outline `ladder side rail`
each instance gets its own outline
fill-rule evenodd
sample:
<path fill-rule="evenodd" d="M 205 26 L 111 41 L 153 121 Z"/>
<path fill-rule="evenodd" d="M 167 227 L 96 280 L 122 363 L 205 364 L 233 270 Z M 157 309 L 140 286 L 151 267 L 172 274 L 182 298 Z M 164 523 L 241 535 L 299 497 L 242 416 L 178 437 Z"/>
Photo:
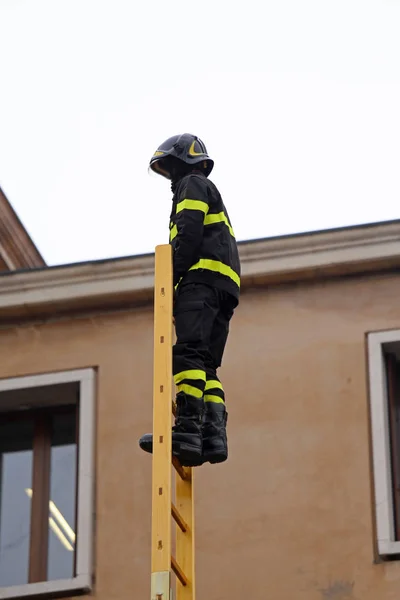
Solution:
<path fill-rule="evenodd" d="M 176 588 L 176 592 L 177 600 L 195 600 L 195 544 L 194 513 L 194 471 L 192 467 L 185 470 L 187 475 L 183 480 L 181 477 L 176 476 L 176 507 L 186 526 L 185 531 L 179 526 L 176 527 L 176 560 L 185 574 L 187 581 L 186 585 L 182 585 L 182 581 L 178 580 Z"/>
<path fill-rule="evenodd" d="M 171 455 L 172 445 L 171 435 L 172 423 L 171 398 L 172 384 L 172 345 L 173 341 L 172 318 L 173 297 L 172 256 L 170 244 L 156 247 L 155 256 L 154 315 L 154 352 L 153 375 L 153 447 L 152 470 L 152 526 L 151 549 L 151 600 L 170 600 L 171 580 L 171 535 L 172 473 Z"/>

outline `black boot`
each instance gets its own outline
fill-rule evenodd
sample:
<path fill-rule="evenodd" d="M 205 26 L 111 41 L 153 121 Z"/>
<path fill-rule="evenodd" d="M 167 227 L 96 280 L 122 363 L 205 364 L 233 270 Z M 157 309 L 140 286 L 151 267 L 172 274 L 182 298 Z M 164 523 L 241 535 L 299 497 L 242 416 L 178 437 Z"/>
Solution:
<path fill-rule="evenodd" d="M 228 456 L 226 426 L 228 416 L 224 403 L 206 402 L 204 415 L 202 432 L 203 436 L 203 463 L 208 462 L 213 464 L 223 462 L 227 460 Z"/>
<path fill-rule="evenodd" d="M 203 399 L 199 399 L 180 392 L 176 399 L 176 411 L 175 424 L 172 429 L 172 454 L 177 457 L 180 463 L 184 466 L 197 466 L 202 464 L 202 420 L 204 408 L 204 403 Z M 153 434 L 145 434 L 139 441 L 140 447 L 147 452 L 152 453 L 153 447 Z"/>

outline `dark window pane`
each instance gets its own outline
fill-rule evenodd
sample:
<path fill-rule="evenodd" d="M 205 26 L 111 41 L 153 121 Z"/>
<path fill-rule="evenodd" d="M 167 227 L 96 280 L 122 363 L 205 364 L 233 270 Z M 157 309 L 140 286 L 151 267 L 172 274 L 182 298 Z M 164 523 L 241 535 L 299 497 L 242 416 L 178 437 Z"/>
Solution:
<path fill-rule="evenodd" d="M 389 424 L 391 460 L 393 491 L 393 505 L 394 519 L 395 539 L 397 542 L 400 538 L 400 364 L 395 354 L 386 354 L 387 383 L 388 401 Z"/>
<path fill-rule="evenodd" d="M 48 580 L 70 578 L 74 576 L 75 544 L 76 465 L 77 452 L 76 441 L 76 411 L 60 414 L 53 417 L 50 479 L 49 545 L 48 560 Z"/>
<path fill-rule="evenodd" d="M 30 538 L 31 500 L 30 496 L 32 483 L 33 443 L 33 423 L 30 418 L 7 421 L 9 420 L 0 419 L 0 582 L 1 587 L 28 583 Z"/>

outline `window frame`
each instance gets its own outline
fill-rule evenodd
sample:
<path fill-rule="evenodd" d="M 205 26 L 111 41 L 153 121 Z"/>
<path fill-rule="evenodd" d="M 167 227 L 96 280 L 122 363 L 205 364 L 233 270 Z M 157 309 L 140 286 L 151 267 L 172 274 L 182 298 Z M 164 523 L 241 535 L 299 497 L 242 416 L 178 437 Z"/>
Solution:
<path fill-rule="evenodd" d="M 388 390 L 386 364 L 385 356 L 390 353 L 390 345 L 400 344 L 400 329 L 367 333 L 369 380 L 369 391 L 371 426 L 373 473 L 374 479 L 375 512 L 377 543 L 378 554 L 383 557 L 400 556 L 400 541 L 396 540 L 395 523 L 394 486 L 392 471 L 392 464 L 391 427 L 389 409 L 390 391 Z"/>
<path fill-rule="evenodd" d="M 71 383 L 78 383 L 80 392 L 77 412 L 79 425 L 78 438 L 77 491 L 77 511 L 76 515 L 77 531 L 77 537 L 75 551 L 75 561 L 76 565 L 75 576 L 67 579 L 30 583 L 7 587 L 0 587 L 0 599 L 25 597 L 51 594 L 66 595 L 88 593 L 92 590 L 93 568 L 94 502 L 94 454 L 95 432 L 95 394 L 96 372 L 94 368 L 80 369 L 17 377 L 4 379 L 0 379 L 0 393 L 20 389 L 26 389 Z M 43 404 L 34 398 L 28 407 L 35 408 L 42 408 L 50 404 Z M 9 407 L 5 407 L 3 412 L 10 412 Z M 2 408 L 0 400 L 0 412 Z"/>

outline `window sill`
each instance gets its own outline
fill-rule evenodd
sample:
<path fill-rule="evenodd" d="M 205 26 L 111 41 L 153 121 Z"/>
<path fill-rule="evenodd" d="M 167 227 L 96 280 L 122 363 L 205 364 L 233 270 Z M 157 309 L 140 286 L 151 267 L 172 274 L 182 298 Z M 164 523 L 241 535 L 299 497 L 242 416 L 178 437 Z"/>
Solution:
<path fill-rule="evenodd" d="M 24 598 L 53 595 L 71 595 L 89 593 L 92 587 L 91 576 L 82 574 L 74 578 L 61 580 L 50 581 L 0 588 L 0 599 L 20 598 Z"/>
<path fill-rule="evenodd" d="M 400 541 L 378 540 L 378 549 L 379 555 L 383 557 L 388 556 L 395 555 L 400 556 Z"/>

